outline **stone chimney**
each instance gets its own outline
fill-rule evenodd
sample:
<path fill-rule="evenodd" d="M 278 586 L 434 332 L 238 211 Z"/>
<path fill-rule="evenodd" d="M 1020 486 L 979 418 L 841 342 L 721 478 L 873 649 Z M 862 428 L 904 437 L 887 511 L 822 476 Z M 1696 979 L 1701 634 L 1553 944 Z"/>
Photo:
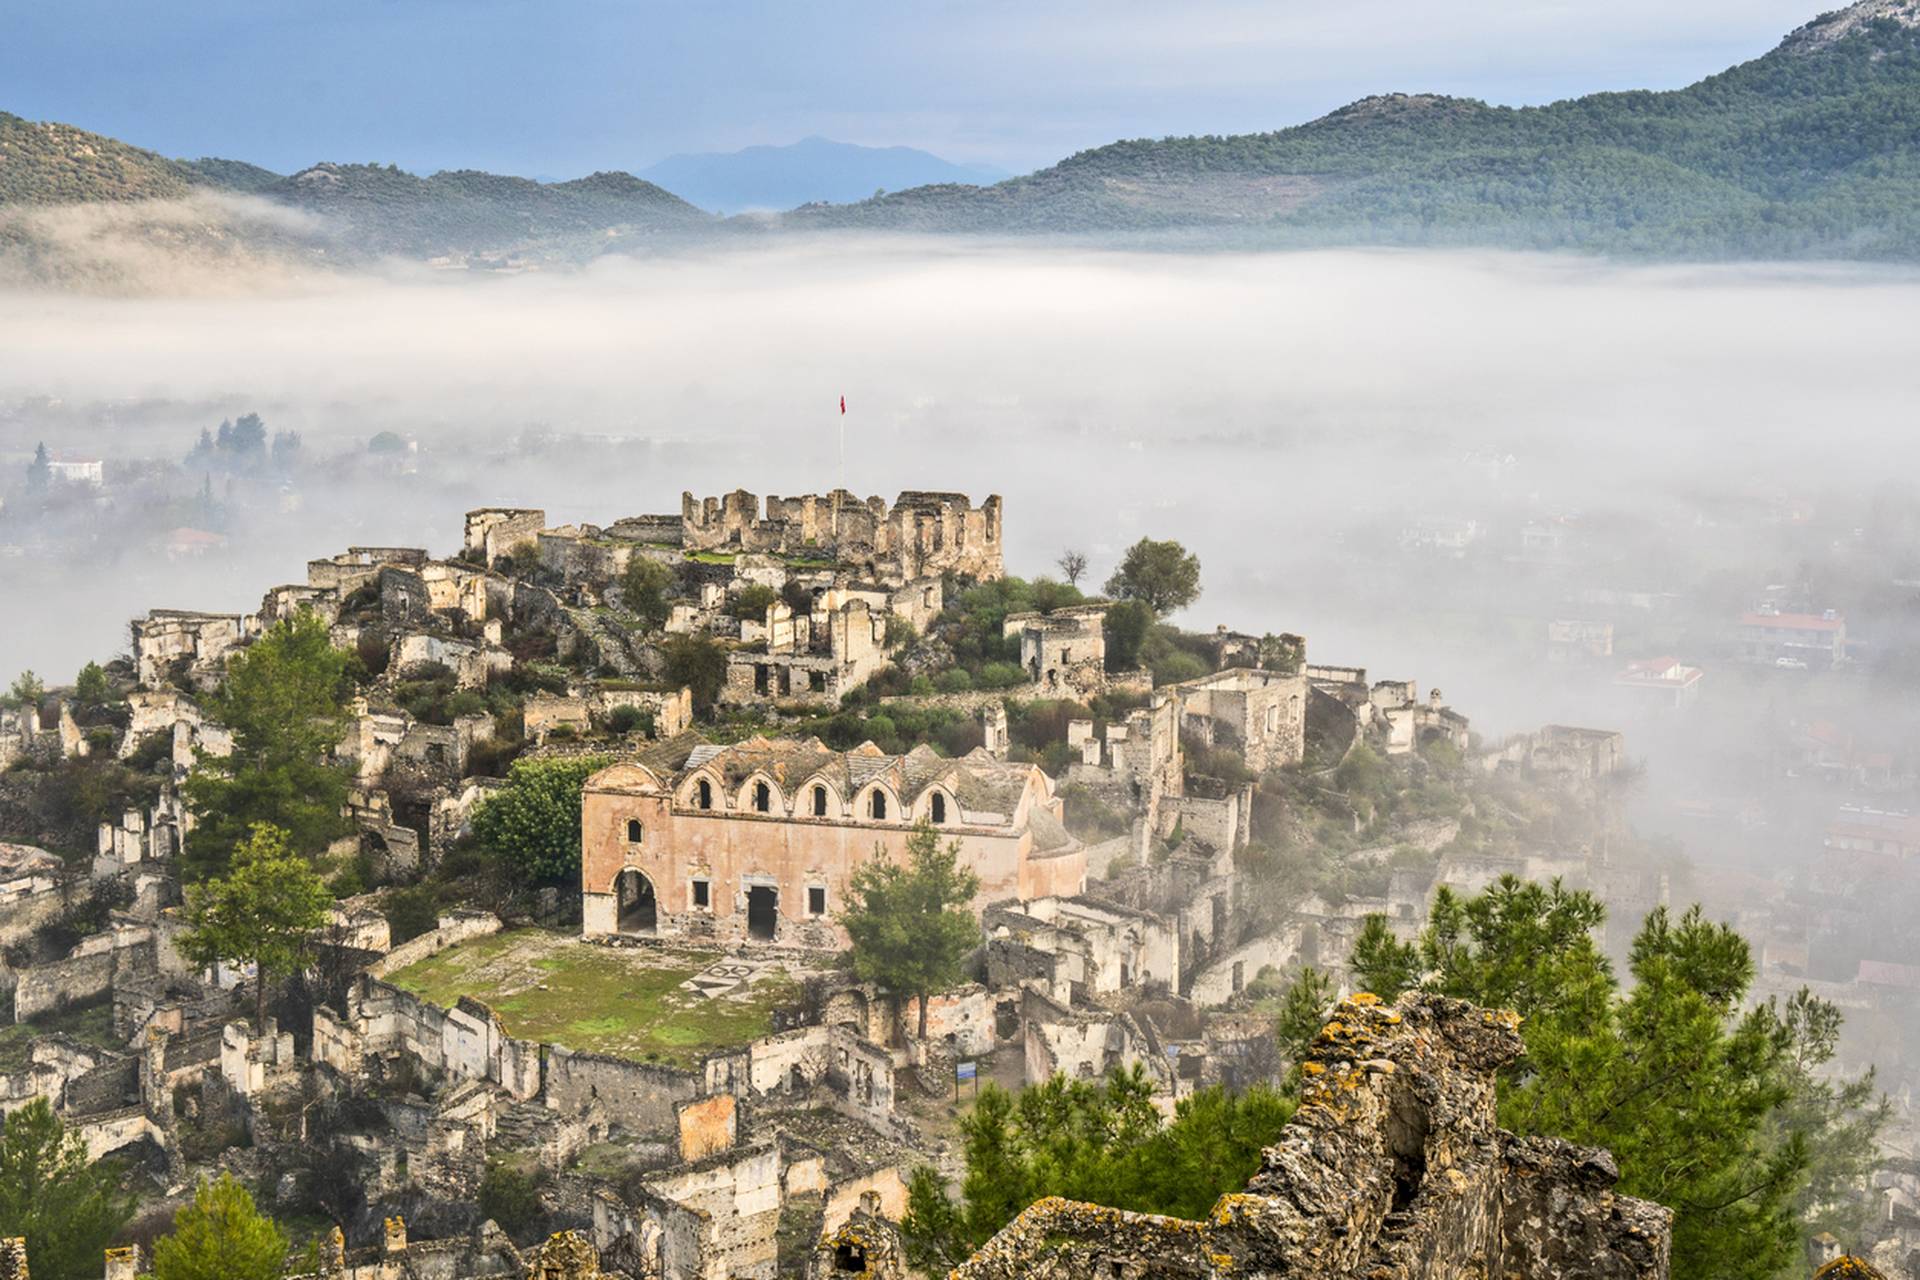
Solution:
<path fill-rule="evenodd" d="M 139 1273 L 140 1251 L 137 1245 L 106 1249 L 105 1256 L 104 1280 L 135 1280 Z"/>
<path fill-rule="evenodd" d="M 0 1239 L 0 1280 L 29 1280 L 29 1273 L 25 1238 L 15 1238 Z"/>
<path fill-rule="evenodd" d="M 384 1253 L 390 1257 L 404 1253 L 407 1248 L 407 1236 L 406 1227 L 403 1217 L 396 1215 L 384 1219 Z"/>
<path fill-rule="evenodd" d="M 1010 738 L 1006 711 L 1003 703 L 996 700 L 983 709 L 983 744 L 987 753 L 994 758 L 1004 760 L 1009 754 Z"/>

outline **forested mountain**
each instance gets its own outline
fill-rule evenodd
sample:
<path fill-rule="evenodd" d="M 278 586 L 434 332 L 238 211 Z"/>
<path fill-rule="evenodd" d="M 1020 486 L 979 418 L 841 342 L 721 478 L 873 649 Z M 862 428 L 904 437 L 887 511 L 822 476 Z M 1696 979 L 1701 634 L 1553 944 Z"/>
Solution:
<path fill-rule="evenodd" d="M 594 238 L 579 249 L 598 250 L 656 232 L 698 230 L 712 221 L 711 217 L 657 186 L 625 173 L 605 172 L 566 182 L 548 183 L 472 170 L 443 171 L 423 178 L 391 166 L 322 163 L 285 178 L 251 183 L 242 189 L 273 201 L 326 217 L 348 228 L 348 240 L 369 251 L 426 256 L 557 248 L 584 237 Z M 231 162 L 200 161 L 194 168 L 210 181 L 226 182 Z"/>
<path fill-rule="evenodd" d="M 0 205 L 23 204 L 49 205 L 180 197 L 188 192 L 193 175 L 184 166 L 148 151 L 64 124 L 32 122 L 0 110 Z"/>
<path fill-rule="evenodd" d="M 258 247 L 280 253 L 295 245 L 337 260 L 382 253 L 422 257 L 529 252 L 578 254 L 664 231 L 698 230 L 713 223 L 711 217 L 653 184 L 624 173 L 599 173 L 570 182 L 546 183 L 473 171 L 445 171 L 423 178 L 390 166 L 321 163 L 287 177 L 242 161 L 212 158 L 181 162 L 67 125 L 32 122 L 0 112 L 0 206 L 39 208 L 180 200 L 203 191 L 251 196 L 323 217 L 308 228 L 271 227 L 271 244 L 260 244 L 264 226 L 256 219 L 232 229 Z M 17 220 L 0 224 L 0 246 L 26 243 L 29 237 Z M 135 208 L 125 210 L 121 225 L 154 225 Z M 201 221 L 218 220 L 218 210 L 195 210 Z M 177 215 L 153 215 L 173 226 Z"/>
<path fill-rule="evenodd" d="M 786 216 L 791 225 L 933 230 L 1094 232 L 1198 227 L 1264 241 L 1523 245 L 1714 257 L 1750 254 L 1920 258 L 1920 0 L 1867 0 L 1807 25 L 1768 55 L 1679 91 L 1600 94 L 1537 108 L 1501 108 L 1470 100 L 1404 94 L 1366 99 L 1304 126 L 1264 134 L 1123 142 L 1081 153 L 1049 169 L 991 187 L 931 186 L 844 206 L 798 210 Z"/>
<path fill-rule="evenodd" d="M 621 172 L 552 184 L 465 170 L 419 177 L 390 166 L 321 164 L 286 177 L 233 160 L 176 161 L 78 129 L 0 114 L 0 206 L 46 206 L 183 197 L 199 189 L 244 194 L 323 216 L 305 233 L 316 255 L 335 262 L 369 254 L 464 258 L 524 254 L 566 259 L 713 231 L 854 230 L 1172 236 L 1182 243 L 1254 245 L 1402 244 L 1566 248 L 1667 257 L 1851 257 L 1920 260 L 1920 0 L 1867 0 L 1803 26 L 1771 53 L 1679 91 L 1604 93 L 1539 107 L 1505 108 L 1465 99 L 1403 94 L 1368 98 L 1307 124 L 1264 134 L 1125 141 L 1081 153 L 1037 173 L 986 186 L 926 185 L 847 204 L 808 204 L 771 220 L 719 220 L 654 184 Z"/>

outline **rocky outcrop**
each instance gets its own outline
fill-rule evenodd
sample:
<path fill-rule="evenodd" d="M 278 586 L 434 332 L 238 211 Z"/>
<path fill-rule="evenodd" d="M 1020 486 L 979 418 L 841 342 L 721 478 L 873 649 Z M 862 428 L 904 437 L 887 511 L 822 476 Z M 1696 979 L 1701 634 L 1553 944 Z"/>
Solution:
<path fill-rule="evenodd" d="M 563 1231 L 553 1235 L 529 1254 L 525 1280 L 598 1280 L 603 1276 L 597 1252 L 587 1240 L 572 1231 Z"/>
<path fill-rule="evenodd" d="M 1665 1280 L 1672 1214 L 1660 1206 L 1614 1194 L 1618 1172 L 1607 1152 L 1554 1140 L 1518 1137 L 1495 1126 L 1495 1076 L 1522 1051 L 1515 1016 L 1436 996 L 1410 995 L 1392 1008 L 1362 994 L 1341 1004 L 1302 1065 L 1306 1081 L 1300 1108 L 1244 1192 L 1223 1196 L 1205 1221 L 1186 1221 L 1055 1199 L 1035 1203 L 954 1273 L 954 1280 L 1092 1280 L 1096 1277 L 1351 1277 L 1369 1280 L 1466 1280 L 1493 1275 L 1524 1275 L 1534 1280 Z"/>

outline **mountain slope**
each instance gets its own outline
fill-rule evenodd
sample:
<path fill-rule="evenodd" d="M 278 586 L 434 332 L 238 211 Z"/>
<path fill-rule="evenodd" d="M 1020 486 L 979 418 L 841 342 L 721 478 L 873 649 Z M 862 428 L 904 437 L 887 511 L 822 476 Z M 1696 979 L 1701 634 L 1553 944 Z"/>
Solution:
<path fill-rule="evenodd" d="M 180 198 L 189 192 L 192 175 L 183 165 L 139 148 L 64 124 L 34 122 L 0 111 L 0 204 L 54 205 L 106 201 Z"/>
<path fill-rule="evenodd" d="M 1600 94 L 1537 108 L 1495 108 L 1479 102 L 1422 95 L 1367 98 L 1304 126 L 1256 135 L 1128 141 L 1080 153 L 1047 170 L 982 189 L 936 186 L 786 215 L 788 226 L 1000 232 L 1098 232 L 1197 229 L 1241 240 L 1287 243 L 1431 243 L 1574 247 L 1708 257 L 1753 254 L 1920 258 L 1920 0 L 1865 0 L 1807 25 L 1761 58 L 1679 91 Z"/>
<path fill-rule="evenodd" d="M 653 184 L 623 173 L 599 173 L 577 180 L 551 184 L 471 170 L 444 171 L 422 178 L 392 166 L 321 164 L 252 189 L 254 195 L 324 217 L 345 228 L 349 242 L 363 251 L 423 256 L 533 252 L 562 255 L 591 252 L 635 235 L 705 230 L 712 222 L 710 216 Z"/>
<path fill-rule="evenodd" d="M 337 262 L 381 254 L 483 261 L 527 257 L 561 261 L 721 232 L 848 230 L 1082 235 L 1243 246 L 1406 244 L 1571 249 L 1665 257 L 1848 257 L 1920 261 L 1920 0 L 1865 0 L 1800 27 L 1769 54 L 1678 91 L 1606 93 L 1525 109 L 1423 94 L 1369 97 L 1307 124 L 1263 134 L 1124 141 L 1080 153 L 1042 171 L 986 186 L 947 180 L 844 204 L 806 204 L 774 219 L 718 219 L 650 181 L 618 172 L 553 184 L 464 170 L 419 177 L 388 166 L 320 164 L 286 177 L 233 160 L 176 161 L 82 130 L 0 114 L 0 242 L 54 245 L 50 224 L 25 212 L 58 206 L 191 199 L 194 234 L 218 242 L 223 209 L 246 208 L 233 234 L 244 245 L 294 246 L 304 262 Z M 905 163 L 898 154 L 810 139 L 791 148 L 761 148 L 727 157 L 685 157 L 684 187 L 702 170 L 715 182 L 797 182 L 796 163 L 814 191 L 830 177 L 869 190 L 890 184 L 862 165 Z M 273 204 L 320 216 L 276 222 L 257 213 Z M 702 197 L 723 208 L 761 202 L 714 195 Z"/>
<path fill-rule="evenodd" d="M 705 209 L 728 212 L 785 209 L 813 202 L 862 200 L 877 191 L 944 183 L 987 184 L 1007 177 L 1003 170 L 955 164 L 924 151 L 906 147 L 875 148 L 811 137 L 785 146 L 753 146 L 735 152 L 674 155 L 642 171 L 641 176 Z"/>

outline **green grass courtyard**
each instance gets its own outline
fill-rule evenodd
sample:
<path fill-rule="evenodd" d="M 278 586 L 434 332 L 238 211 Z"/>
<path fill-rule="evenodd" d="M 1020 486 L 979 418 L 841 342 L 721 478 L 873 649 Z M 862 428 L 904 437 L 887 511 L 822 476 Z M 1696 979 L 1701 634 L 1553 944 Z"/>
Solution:
<path fill-rule="evenodd" d="M 695 948 L 613 948 L 584 943 L 575 934 L 536 929 L 516 929 L 462 943 L 390 975 L 390 982 L 435 1004 L 449 1008 L 464 994 L 491 1006 L 510 1035 L 613 1056 L 690 1068 L 713 1051 L 740 1045 L 772 1033 L 772 1012 L 798 997 L 799 983 L 776 959 L 729 957 L 721 951 Z M 707 996 L 681 985 L 724 960 L 750 969 L 732 988 Z"/>

